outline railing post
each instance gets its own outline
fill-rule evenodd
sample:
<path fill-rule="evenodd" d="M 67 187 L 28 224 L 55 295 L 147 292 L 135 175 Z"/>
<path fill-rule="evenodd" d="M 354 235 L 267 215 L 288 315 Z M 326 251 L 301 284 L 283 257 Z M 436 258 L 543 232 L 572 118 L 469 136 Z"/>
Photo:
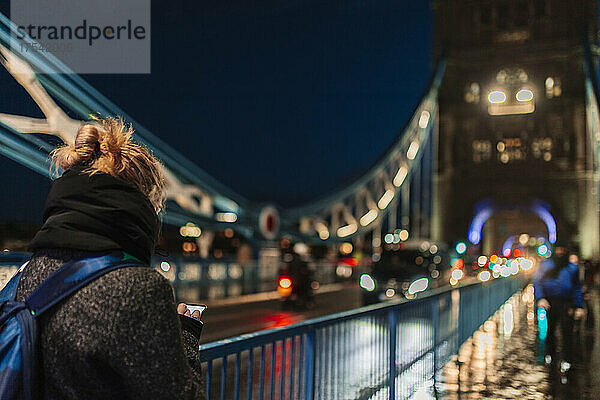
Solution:
<path fill-rule="evenodd" d="M 395 381 L 397 369 L 396 366 L 397 335 L 397 322 L 398 318 L 396 306 L 389 310 L 388 314 L 389 334 L 390 335 L 389 340 L 389 400 L 396 400 L 395 386 L 396 387 Z"/>
<path fill-rule="evenodd" d="M 305 372 L 305 377 L 304 375 L 305 383 L 304 385 L 305 389 L 305 400 L 313 400 L 314 396 L 315 360 L 315 331 L 311 330 L 306 334 L 305 339 L 304 354 L 305 360 L 304 364 Z"/>
<path fill-rule="evenodd" d="M 431 305 L 432 309 L 431 310 L 432 313 L 431 322 L 433 329 L 433 333 L 432 337 L 433 343 L 433 377 L 435 381 L 435 375 L 437 371 L 438 359 L 438 354 L 437 347 L 439 339 L 439 334 L 438 330 L 439 324 L 439 303 L 434 296 Z"/>

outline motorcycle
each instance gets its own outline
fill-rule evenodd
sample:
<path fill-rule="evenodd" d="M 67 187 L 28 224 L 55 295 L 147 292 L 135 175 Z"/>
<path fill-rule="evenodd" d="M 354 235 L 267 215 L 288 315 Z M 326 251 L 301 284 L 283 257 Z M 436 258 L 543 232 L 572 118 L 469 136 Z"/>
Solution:
<path fill-rule="evenodd" d="M 278 278 L 277 291 L 281 298 L 283 309 L 295 308 L 310 309 L 314 307 L 315 303 L 314 299 L 313 280 L 308 276 L 298 282 L 299 281 L 289 274 L 285 273 L 281 273 Z"/>

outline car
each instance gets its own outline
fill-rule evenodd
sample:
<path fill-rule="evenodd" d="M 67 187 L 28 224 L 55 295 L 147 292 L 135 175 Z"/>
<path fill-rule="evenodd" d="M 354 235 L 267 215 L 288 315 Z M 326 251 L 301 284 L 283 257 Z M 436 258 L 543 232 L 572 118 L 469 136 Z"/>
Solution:
<path fill-rule="evenodd" d="M 432 254 L 429 246 L 404 244 L 400 246 L 388 246 L 384 249 L 380 259 L 368 270 L 359 277 L 363 306 L 389 300 L 401 298 L 411 299 L 416 297 L 417 293 L 425 291 L 431 288 L 443 285 L 443 278 L 448 272 L 441 266 L 446 264 L 444 257 L 439 250 Z"/>

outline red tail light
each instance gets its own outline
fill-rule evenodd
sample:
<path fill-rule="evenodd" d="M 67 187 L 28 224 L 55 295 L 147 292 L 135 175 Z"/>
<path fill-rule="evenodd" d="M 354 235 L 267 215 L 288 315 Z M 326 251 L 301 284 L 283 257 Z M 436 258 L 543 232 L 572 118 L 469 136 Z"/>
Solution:
<path fill-rule="evenodd" d="M 291 295 L 293 288 L 293 283 L 290 277 L 285 275 L 279 276 L 277 290 L 280 295 L 284 297 L 287 297 Z"/>
<path fill-rule="evenodd" d="M 292 282 L 290 278 L 286 277 L 280 277 L 279 280 L 279 286 L 282 288 L 287 289 L 291 287 L 292 286 Z"/>

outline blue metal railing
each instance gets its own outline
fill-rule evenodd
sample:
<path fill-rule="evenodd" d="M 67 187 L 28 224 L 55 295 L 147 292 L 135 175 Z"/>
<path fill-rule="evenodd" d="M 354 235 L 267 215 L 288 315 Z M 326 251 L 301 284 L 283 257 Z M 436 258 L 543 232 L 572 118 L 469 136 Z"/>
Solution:
<path fill-rule="evenodd" d="M 459 348 L 462 343 L 515 293 L 524 286 L 524 280 L 516 276 L 485 283 L 471 283 L 460 287 L 432 291 L 415 300 L 375 305 L 315 319 L 284 327 L 241 336 L 199 346 L 207 381 L 206 386 L 209 399 L 405 399 L 432 379 L 433 375 Z"/>

